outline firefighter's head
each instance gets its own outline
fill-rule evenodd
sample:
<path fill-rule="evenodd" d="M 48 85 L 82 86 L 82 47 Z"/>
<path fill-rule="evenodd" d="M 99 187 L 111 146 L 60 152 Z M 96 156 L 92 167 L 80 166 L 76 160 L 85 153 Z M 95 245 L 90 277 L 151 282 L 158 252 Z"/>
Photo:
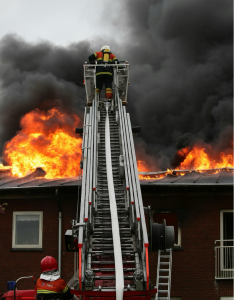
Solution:
<path fill-rule="evenodd" d="M 44 257 L 41 261 L 41 270 L 42 272 L 46 272 L 56 270 L 58 269 L 58 265 L 56 260 L 51 256 L 48 256 Z"/>
<path fill-rule="evenodd" d="M 105 50 L 109 50 L 110 52 L 110 47 L 106 45 L 102 47 L 101 50 L 101 51 Z"/>

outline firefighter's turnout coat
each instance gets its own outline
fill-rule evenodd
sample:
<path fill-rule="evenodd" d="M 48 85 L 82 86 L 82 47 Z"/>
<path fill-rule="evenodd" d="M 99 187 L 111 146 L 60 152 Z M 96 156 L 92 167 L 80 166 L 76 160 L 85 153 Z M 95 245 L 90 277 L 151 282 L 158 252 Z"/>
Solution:
<path fill-rule="evenodd" d="M 101 92 L 102 86 L 104 82 L 105 84 L 105 97 L 111 99 L 113 94 L 112 90 L 113 72 L 113 67 L 109 66 L 99 66 L 97 65 L 96 70 L 96 93 L 100 94 Z M 89 61 L 97 61 L 97 64 L 107 64 L 111 64 L 116 62 L 118 63 L 116 56 L 107 49 L 105 49 L 102 51 L 96 52 L 89 56 Z"/>
<path fill-rule="evenodd" d="M 93 61 L 97 60 L 97 63 L 104 64 L 102 63 L 107 63 L 112 64 L 110 63 L 115 63 L 115 61 L 118 61 L 116 57 L 113 53 L 109 52 L 110 51 L 106 49 L 102 51 L 96 52 L 89 56 L 89 61 Z M 113 68 L 111 67 L 98 67 L 97 65 L 96 71 L 96 75 L 109 75 L 113 76 Z"/>
<path fill-rule="evenodd" d="M 70 288 L 68 287 L 66 282 L 62 279 L 61 279 L 59 275 L 57 276 L 43 276 L 43 272 L 40 277 L 37 281 L 36 285 L 37 295 L 37 300 L 41 300 L 43 296 L 47 295 L 45 294 L 58 293 L 64 293 L 66 297 L 67 300 L 71 299 L 73 296 L 74 295 L 70 294 Z"/>

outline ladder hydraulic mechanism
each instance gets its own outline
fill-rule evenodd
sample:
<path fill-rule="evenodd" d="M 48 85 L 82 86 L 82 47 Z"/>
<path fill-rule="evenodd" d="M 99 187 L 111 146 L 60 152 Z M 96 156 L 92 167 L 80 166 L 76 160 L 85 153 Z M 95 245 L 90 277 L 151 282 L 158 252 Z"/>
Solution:
<path fill-rule="evenodd" d="M 100 299 L 114 299 L 121 300 L 130 297 L 137 299 L 151 299 L 151 294 L 156 294 L 156 289 L 149 280 L 149 247 L 153 250 L 164 249 L 166 240 L 170 249 L 173 244 L 172 229 L 164 224 L 151 224 L 151 239 L 156 238 L 155 243 L 149 245 L 142 198 L 136 160 L 130 117 L 126 110 L 129 74 L 129 64 L 125 61 L 118 64 L 112 64 L 114 75 L 114 99 L 99 98 L 99 94 L 95 93 L 96 81 L 96 68 L 97 64 L 85 63 L 84 68 L 85 85 L 87 100 L 87 105 L 85 109 L 83 130 L 77 129 L 78 133 L 83 134 L 81 166 L 83 170 L 82 179 L 81 195 L 78 199 L 76 219 L 71 221 L 72 230 L 67 230 L 65 237 L 67 251 L 75 252 L 76 262 L 75 271 L 77 275 L 77 281 L 72 292 L 83 299 L 90 299 L 96 297 Z M 160 289 L 160 281 L 157 288 Z"/>

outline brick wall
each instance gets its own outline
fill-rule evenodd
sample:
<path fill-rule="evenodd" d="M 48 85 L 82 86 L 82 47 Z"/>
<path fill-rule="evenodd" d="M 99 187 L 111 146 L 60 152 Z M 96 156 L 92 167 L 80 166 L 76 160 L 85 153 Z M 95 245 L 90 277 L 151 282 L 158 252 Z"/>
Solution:
<path fill-rule="evenodd" d="M 214 259 L 214 241 L 219 238 L 219 228 L 220 209 L 225 209 L 232 208 L 232 196 L 225 195 L 221 197 L 217 195 L 209 196 L 192 196 L 187 194 L 175 196 L 166 196 L 156 195 L 155 191 L 147 192 L 143 191 L 144 206 L 151 205 L 152 210 L 179 210 L 181 214 L 182 251 L 173 251 L 172 282 L 172 296 L 179 296 L 182 300 L 209 299 L 220 299 L 220 296 L 228 296 L 232 294 L 232 281 L 224 280 L 215 280 Z M 0 265 L 1 269 L 0 276 L 0 292 L 6 292 L 6 282 L 14 280 L 22 276 L 34 275 L 37 279 L 40 275 L 40 262 L 43 257 L 47 255 L 51 255 L 58 259 L 58 207 L 55 198 L 47 199 L 43 198 L 33 199 L 20 197 L 21 199 L 0 200 L 2 202 L 8 202 L 5 213 L 0 215 L 1 240 L 0 245 Z M 43 211 L 43 252 L 24 251 L 16 252 L 11 252 L 12 242 L 12 221 L 13 211 Z M 63 238 L 67 229 L 71 228 L 70 221 L 75 217 L 76 209 L 76 196 L 74 196 L 61 200 L 63 215 L 62 227 L 63 233 Z M 64 237 L 62 244 L 62 277 L 67 281 L 72 277 L 73 273 L 74 254 L 65 251 Z M 157 264 L 157 252 L 149 254 L 150 264 L 150 279 L 155 284 Z M 21 283 L 18 289 L 29 288 L 34 288 L 33 284 L 29 280 Z"/>
<path fill-rule="evenodd" d="M 220 239 L 220 209 L 225 209 L 232 208 L 232 196 L 191 196 L 187 197 L 187 195 L 175 197 L 171 196 L 157 196 L 149 193 L 144 195 L 144 206 L 151 205 L 152 210 L 179 210 L 181 213 L 182 251 L 174 251 L 172 261 L 172 286 L 171 295 L 181 297 L 182 300 L 208 299 L 217 300 L 224 294 L 232 295 L 232 280 L 215 280 L 215 266 L 214 241 Z M 150 254 L 150 279 L 155 284 L 157 265 L 157 252 Z"/>
<path fill-rule="evenodd" d="M 37 278 L 39 278 L 41 272 L 40 267 L 40 262 L 42 258 L 48 255 L 52 256 L 58 259 L 58 207 L 55 199 L 21 199 L 13 200 L 5 200 L 8 204 L 8 205 L 4 214 L 0 214 L 0 225 L 1 231 L 0 254 L 0 293 L 6 291 L 7 285 L 7 281 L 15 280 L 20 277 L 33 275 Z M 11 251 L 12 245 L 12 225 L 13 211 L 43 211 L 43 251 L 25 251 L 15 252 Z M 62 229 L 62 234 L 63 238 L 62 243 L 62 277 L 67 281 L 72 277 L 74 268 L 73 266 L 74 258 L 74 254 L 66 252 L 65 248 L 64 237 L 65 231 L 71 227 L 70 222 L 75 217 L 76 209 L 76 199 L 67 199 L 62 201 L 62 210 L 63 214 Z M 29 279 L 19 282 L 19 289 L 28 288 L 34 288 L 34 284 Z"/>

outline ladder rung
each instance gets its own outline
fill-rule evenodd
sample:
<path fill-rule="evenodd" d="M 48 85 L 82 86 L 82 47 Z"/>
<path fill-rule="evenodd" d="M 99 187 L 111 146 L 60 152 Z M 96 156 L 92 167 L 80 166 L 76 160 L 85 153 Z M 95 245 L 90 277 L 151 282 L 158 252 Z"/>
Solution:
<path fill-rule="evenodd" d="M 95 279 L 103 279 L 101 280 L 115 279 L 115 275 L 97 275 L 99 276 L 94 276 Z M 131 275 L 124 275 L 124 279 L 131 279 L 134 277 Z"/>
<path fill-rule="evenodd" d="M 114 261 L 93 261 L 90 263 L 95 264 L 113 264 L 116 262 Z M 124 261 L 123 259 L 123 264 L 131 264 L 129 263 L 134 264 L 135 264 L 135 260 L 131 261 Z"/>
<path fill-rule="evenodd" d="M 115 272 L 115 268 L 93 268 L 91 269 L 95 272 Z M 126 272 L 132 272 L 136 270 L 136 268 L 123 268 L 123 271 Z"/>

